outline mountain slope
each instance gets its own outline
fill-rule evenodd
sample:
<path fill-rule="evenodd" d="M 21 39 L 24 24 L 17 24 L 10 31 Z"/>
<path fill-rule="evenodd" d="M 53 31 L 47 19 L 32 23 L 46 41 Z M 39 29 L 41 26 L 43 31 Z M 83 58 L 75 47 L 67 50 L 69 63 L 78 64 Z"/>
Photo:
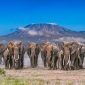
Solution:
<path fill-rule="evenodd" d="M 50 41 L 64 37 L 64 38 L 67 37 L 71 37 L 78 38 L 76 37 L 85 38 L 85 32 L 79 32 L 73 31 L 58 25 L 54 24 L 30 24 L 26 26 L 25 27 L 16 29 L 16 31 L 10 34 L 6 35 L 0 37 L 0 40 L 7 40 L 5 41 L 14 40 L 21 40 L 25 42 L 29 41 L 33 41 L 36 42 L 37 41 L 38 42 L 45 41 L 49 40 Z"/>

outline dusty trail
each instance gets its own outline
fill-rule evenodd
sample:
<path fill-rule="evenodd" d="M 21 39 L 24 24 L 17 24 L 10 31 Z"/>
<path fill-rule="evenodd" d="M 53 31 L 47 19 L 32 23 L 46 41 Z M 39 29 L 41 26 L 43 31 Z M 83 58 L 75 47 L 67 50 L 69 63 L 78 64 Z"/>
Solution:
<path fill-rule="evenodd" d="M 85 82 L 85 69 L 70 71 L 56 70 L 48 70 L 48 69 L 43 67 L 43 63 L 41 58 L 39 54 L 38 65 L 38 67 L 36 68 L 31 68 L 30 66 L 30 62 L 29 58 L 25 53 L 25 57 L 24 61 L 25 61 L 24 65 L 24 69 L 20 70 L 13 70 L 15 69 L 11 70 L 6 70 L 6 75 L 9 76 L 25 79 L 36 79 L 47 80 L 52 81 L 52 80 L 56 81 L 54 80 L 68 81 L 84 82 Z M 4 68 L 4 66 L 1 67 Z M 85 64 L 84 65 L 85 67 Z"/>
<path fill-rule="evenodd" d="M 85 81 L 85 70 L 81 70 L 71 71 L 64 71 L 56 70 L 58 71 L 54 70 L 49 70 L 41 68 L 37 68 L 35 69 L 27 68 L 29 69 L 17 70 L 6 70 L 6 74 L 7 76 L 11 76 L 19 78 L 30 79 L 36 79 L 49 80 L 62 80 L 75 81 Z"/>

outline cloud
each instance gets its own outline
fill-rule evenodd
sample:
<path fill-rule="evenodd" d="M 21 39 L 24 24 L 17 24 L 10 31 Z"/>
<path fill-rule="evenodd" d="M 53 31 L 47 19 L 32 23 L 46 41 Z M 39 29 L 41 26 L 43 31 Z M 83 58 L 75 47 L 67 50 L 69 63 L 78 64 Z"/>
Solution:
<path fill-rule="evenodd" d="M 34 30 L 29 30 L 28 33 L 29 34 L 33 36 L 38 35 L 43 35 L 43 33 L 39 31 L 38 32 Z"/>
<path fill-rule="evenodd" d="M 28 34 L 33 35 L 33 36 L 39 34 L 37 32 L 33 30 L 29 30 L 28 33 Z"/>

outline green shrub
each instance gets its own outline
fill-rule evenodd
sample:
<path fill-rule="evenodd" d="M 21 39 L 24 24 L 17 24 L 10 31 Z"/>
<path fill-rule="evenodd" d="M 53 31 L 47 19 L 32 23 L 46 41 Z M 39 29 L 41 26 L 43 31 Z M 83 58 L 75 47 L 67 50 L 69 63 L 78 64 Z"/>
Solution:
<path fill-rule="evenodd" d="M 5 70 L 1 68 L 0 69 L 0 75 L 5 75 Z"/>

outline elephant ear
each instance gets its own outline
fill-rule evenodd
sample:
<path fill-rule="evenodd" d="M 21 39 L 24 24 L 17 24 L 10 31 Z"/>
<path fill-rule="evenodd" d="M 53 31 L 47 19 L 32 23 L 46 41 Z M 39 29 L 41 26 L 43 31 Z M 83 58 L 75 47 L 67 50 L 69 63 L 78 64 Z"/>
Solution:
<path fill-rule="evenodd" d="M 12 41 L 8 43 L 8 48 L 14 48 L 14 43 Z"/>
<path fill-rule="evenodd" d="M 71 55 L 75 53 L 77 51 L 75 49 L 71 51 Z"/>
<path fill-rule="evenodd" d="M 74 54 L 76 51 L 81 49 L 81 47 L 78 43 L 74 42 L 73 42 L 71 46 L 71 54 Z"/>

